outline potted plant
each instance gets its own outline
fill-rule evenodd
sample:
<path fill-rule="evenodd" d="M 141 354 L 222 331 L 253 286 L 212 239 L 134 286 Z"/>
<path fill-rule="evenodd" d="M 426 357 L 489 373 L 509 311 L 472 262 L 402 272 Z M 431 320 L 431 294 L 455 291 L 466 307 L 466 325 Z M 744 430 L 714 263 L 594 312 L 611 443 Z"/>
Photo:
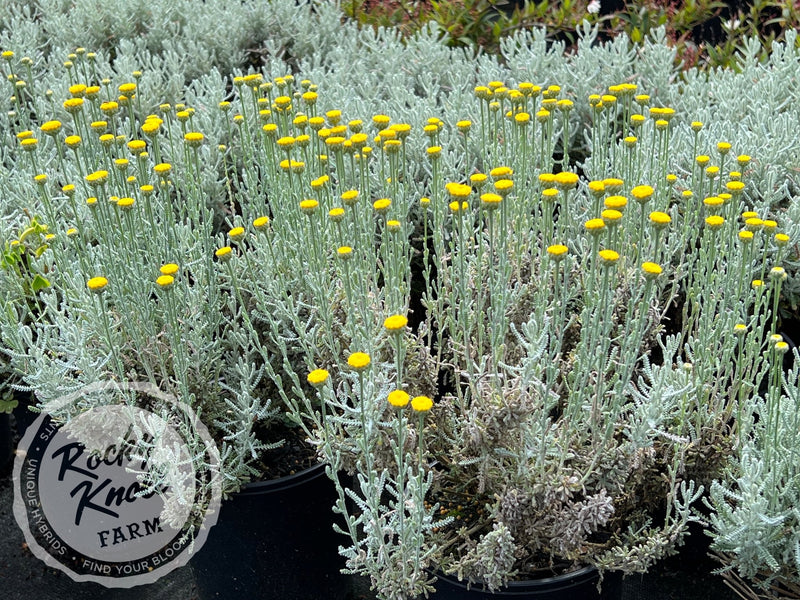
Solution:
<path fill-rule="evenodd" d="M 588 98 L 589 124 L 576 117 L 568 91 L 521 81 L 508 88 L 499 81 L 475 88 L 471 112 L 447 123 L 433 115 L 396 123 L 387 114 L 350 114 L 327 103 L 311 81 L 253 73 L 196 93 L 195 107 L 147 96 L 143 73 L 118 81 L 100 79 L 89 52 L 76 53 L 71 62 L 100 82 L 72 83 L 62 106 L 19 127 L 11 195 L 48 227 L 43 252 L 28 255 L 30 271 L 49 280 L 35 297 L 44 310 L 21 328 L 16 316 L 5 314 L 1 332 L 12 363 L 46 408 L 66 390 L 102 379 L 148 381 L 196 407 L 222 447 L 225 488 L 231 492 L 260 473 L 259 455 L 286 440 L 306 440 L 335 484 L 348 571 L 368 575 L 382 598 L 408 598 L 432 591 L 437 571 L 495 591 L 513 580 L 587 567 L 639 572 L 681 544 L 702 484 L 717 475 L 734 442 L 737 410 L 759 377 L 758 350 L 740 344 L 740 330 L 763 335 L 779 288 L 759 273 L 778 261 L 786 241 L 766 212 L 740 217 L 753 199 L 747 193 L 749 158 L 724 140 L 706 139 L 702 123 L 686 123 L 626 83 Z M 9 248 L 29 217 L 17 211 Z M 80 407 L 66 406 L 54 416 L 68 420 Z"/>
<path fill-rule="evenodd" d="M 739 344 L 743 330 L 763 339 L 780 286 L 758 275 L 777 262 L 788 239 L 776 222 L 745 210 L 747 155 L 733 157 L 731 143 L 703 139 L 701 122 L 670 124 L 674 110 L 657 106 L 628 83 L 588 99 L 595 120 L 583 138 L 594 141 L 589 149 L 570 148 L 572 103 L 556 85 L 544 90 L 525 81 L 512 90 L 495 82 L 476 88 L 476 117 L 446 126 L 434 116 L 423 126 L 429 174 L 420 181 L 407 176 L 417 165 L 407 157 L 421 154 L 407 125 L 380 114 L 347 123 L 339 110 L 319 111 L 314 91 L 296 97 L 304 113 L 287 97 L 277 104 L 285 130 L 266 126 L 268 151 L 291 177 L 312 170 L 311 194 L 298 185 L 275 215 L 272 243 L 241 246 L 240 273 L 254 263 L 271 270 L 288 256 L 307 276 L 293 283 L 290 303 L 242 275 L 229 280 L 272 323 L 291 323 L 293 345 L 279 345 L 286 366 L 296 362 L 290 351 L 301 347 L 316 394 L 301 394 L 298 406 L 335 479 L 351 545 L 343 549 L 350 570 L 370 576 L 381 597 L 405 598 L 434 591 L 432 571 L 454 574 L 494 592 L 512 580 L 584 567 L 639 573 L 681 545 L 704 485 L 721 472 L 737 433 L 736 417 L 760 375 L 757 349 Z M 425 291 L 420 305 L 410 293 L 418 276 Z M 337 478 L 341 470 L 356 474 L 350 485 Z M 567 170 L 577 155 L 583 177 Z M 379 182 L 364 175 L 371 167 L 382 174 Z M 297 242 L 305 232 L 312 242 L 306 248 Z M 295 375 L 295 390 L 304 389 L 301 376 Z M 372 141 L 361 132 L 371 126 Z"/>
<path fill-rule="evenodd" d="M 120 82 L 102 78 L 95 54 L 79 48 L 70 58 L 63 75 L 69 82 L 66 98 L 18 119 L 12 159 L 14 168 L 7 207 L 25 206 L 12 214 L 5 235 L 3 286 L 9 302 L 2 318 L 2 338 L 10 369 L 35 393 L 39 407 L 60 423 L 68 423 L 94 407 L 135 402 L 124 386 L 145 384 L 191 408 L 210 430 L 221 454 L 221 488 L 226 497 L 246 488 L 212 532 L 209 544 L 224 540 L 229 546 L 208 551 L 216 570 L 226 555 L 234 566 L 248 563 L 241 555 L 243 539 L 260 531 L 252 525 L 263 520 L 262 510 L 281 510 L 276 521 L 300 530 L 274 535 L 260 545 L 279 549 L 270 562 L 285 591 L 292 572 L 298 589 L 341 596 L 347 593 L 348 580 L 338 576 L 338 560 L 329 511 L 334 495 L 300 420 L 292 416 L 293 407 L 280 405 L 279 378 L 264 376 L 284 359 L 277 349 L 284 331 L 263 328 L 263 337 L 250 336 L 250 307 L 229 283 L 237 276 L 229 261 L 234 253 L 222 240 L 238 241 L 235 212 L 243 212 L 263 225 L 268 221 L 265 200 L 237 196 L 228 177 L 233 173 L 223 142 L 230 132 L 222 109 L 211 133 L 199 132 L 200 118 L 190 106 L 167 104 L 140 92 L 141 71 Z M 262 500 L 291 489 L 301 481 L 309 482 L 301 494 L 305 500 Z M 103 381 L 115 382 L 114 392 L 73 393 Z M 22 81 L 16 59 L 5 53 L 11 81 Z M 259 585 L 248 577 L 261 569 L 250 565 L 241 585 Z M 252 508 L 246 524 L 236 522 L 244 504 Z M 277 480 L 255 491 L 251 481 Z M 158 105 L 158 116 L 146 112 L 144 108 Z M 156 490 L 161 482 L 149 479 L 149 489 Z"/>

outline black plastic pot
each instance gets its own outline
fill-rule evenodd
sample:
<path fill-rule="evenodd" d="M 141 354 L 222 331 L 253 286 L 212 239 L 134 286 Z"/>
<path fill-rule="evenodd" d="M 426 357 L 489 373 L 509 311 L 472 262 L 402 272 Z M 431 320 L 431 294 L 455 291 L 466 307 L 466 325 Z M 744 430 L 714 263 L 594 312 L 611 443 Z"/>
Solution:
<path fill-rule="evenodd" d="M 351 597 L 352 579 L 340 573 L 345 561 L 338 553 L 338 546 L 346 540 L 333 531 L 334 514 L 332 510 L 336 497 L 334 485 L 326 476 L 323 465 L 318 465 L 297 474 L 275 480 L 249 484 L 231 498 L 223 502 L 217 524 L 212 528 L 204 545 L 190 563 L 194 572 L 200 600 L 224 599 L 273 600 L 344 600 Z"/>
<path fill-rule="evenodd" d="M 9 413 L 0 413 L 0 474 L 4 474 L 8 472 L 11 466 L 14 453 L 14 443 L 11 426 L 10 417 Z"/>
<path fill-rule="evenodd" d="M 609 599 L 617 597 L 619 592 L 619 577 L 614 574 L 605 574 L 601 593 L 597 588 L 600 576 L 596 568 L 588 566 L 575 571 L 561 575 L 534 580 L 509 582 L 508 586 L 497 592 L 491 592 L 482 585 L 470 585 L 468 590 L 467 583 L 445 575 L 437 574 L 435 600 L 498 600 L 508 598 L 515 598 L 519 600 L 590 600 Z"/>

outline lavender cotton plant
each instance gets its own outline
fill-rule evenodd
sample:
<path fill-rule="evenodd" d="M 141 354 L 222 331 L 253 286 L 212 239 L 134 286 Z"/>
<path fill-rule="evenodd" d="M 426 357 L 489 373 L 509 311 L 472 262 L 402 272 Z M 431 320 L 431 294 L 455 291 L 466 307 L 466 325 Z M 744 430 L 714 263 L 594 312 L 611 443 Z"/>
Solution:
<path fill-rule="evenodd" d="M 476 62 L 442 46 L 429 31 L 403 45 L 386 32 L 360 32 L 339 36 L 364 79 L 354 83 L 337 49 L 325 36 L 301 61 L 309 79 L 270 58 L 259 72 L 210 71 L 187 85 L 165 86 L 159 69 L 128 67 L 148 53 L 128 48 L 112 63 L 102 54 L 76 49 L 65 67 L 50 69 L 5 50 L 3 68 L 14 94 L 1 121 L 13 134 L 3 146 L 4 254 L 0 281 L 8 301 L 0 325 L 5 356 L 46 411 L 60 395 L 98 381 L 147 382 L 192 406 L 216 435 L 227 493 L 264 474 L 260 462 L 287 439 L 299 439 L 335 483 L 345 570 L 367 576 L 381 599 L 404 600 L 432 593 L 437 572 L 500 591 L 509 581 L 592 567 L 640 573 L 681 546 L 705 488 L 720 511 L 736 495 L 721 481 L 749 461 L 743 451 L 776 436 L 779 387 L 760 400 L 759 386 L 769 375 L 781 295 L 797 285 L 784 275 L 796 265 L 794 218 L 779 205 L 791 182 L 780 169 L 760 165 L 782 138 L 735 137 L 693 100 L 721 81 L 687 81 L 685 97 L 671 88 L 659 44 L 648 45 L 638 64 L 618 42 L 584 48 L 569 62 L 543 50 L 544 39 L 532 32 L 507 43 L 505 64 L 482 55 Z M 92 406 L 87 402 L 54 412 L 63 421 Z M 551 71 L 527 72 L 534 50 Z M 408 80 L 388 67 L 403 62 L 413 76 Z M 607 80 L 574 75 L 593 72 L 599 63 Z M 792 63 L 785 54 L 775 71 Z"/>

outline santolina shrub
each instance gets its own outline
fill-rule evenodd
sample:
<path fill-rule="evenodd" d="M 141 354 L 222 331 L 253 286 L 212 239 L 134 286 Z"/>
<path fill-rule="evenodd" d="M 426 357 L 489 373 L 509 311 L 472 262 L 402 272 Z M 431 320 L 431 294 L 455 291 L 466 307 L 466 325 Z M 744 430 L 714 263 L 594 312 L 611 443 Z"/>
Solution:
<path fill-rule="evenodd" d="M 525 53 L 537 53 L 537 37 L 517 37 L 507 53 L 508 69 L 488 60 L 431 66 L 431 54 L 458 56 L 422 36 L 405 47 L 365 32 L 351 61 L 365 71 L 358 77 L 323 70 L 319 77 L 255 72 L 202 78 L 171 100 L 158 93 L 158 73 L 135 69 L 116 76 L 99 56 L 78 48 L 65 66 L 34 76 L 34 63 L 6 49 L 3 65 L 12 90 L 2 187 L 8 216 L 1 283 L 10 301 L 1 328 L 9 362 L 44 403 L 98 379 L 148 380 L 198 407 L 222 446 L 229 491 L 257 474 L 255 460 L 281 436 L 261 423 L 286 414 L 331 468 L 351 545 L 344 550 L 348 568 L 370 576 L 384 598 L 400 598 L 429 590 L 431 565 L 497 586 L 554 560 L 641 571 L 681 542 L 702 486 L 723 475 L 726 458 L 750 442 L 760 387 L 780 350 L 776 317 L 792 266 L 791 179 L 775 183 L 788 166 L 761 153 L 779 140 L 720 134 L 737 116 L 723 112 L 718 120 L 680 110 L 699 83 L 688 81 L 682 97 L 670 85 L 650 98 L 643 80 L 572 86 L 563 57 L 541 53 L 565 79 L 515 76 Z M 571 58 L 578 73 L 590 55 L 605 67 L 628 63 L 617 41 Z M 383 44 L 407 62 L 414 86 L 388 66 L 374 79 L 366 64 L 384 61 Z M 797 61 L 789 51 L 769 67 L 752 66 L 765 82 Z M 761 128 L 776 127 L 790 110 L 777 106 Z M 358 474 L 348 489 L 335 475 L 343 470 Z M 662 68 L 652 57 L 638 65 L 650 75 Z M 60 409 L 63 418 L 103 398 Z M 475 82 L 475 70 L 495 75 Z M 776 407 L 776 381 L 767 402 Z M 321 62 L 337 64 L 333 49 Z"/>

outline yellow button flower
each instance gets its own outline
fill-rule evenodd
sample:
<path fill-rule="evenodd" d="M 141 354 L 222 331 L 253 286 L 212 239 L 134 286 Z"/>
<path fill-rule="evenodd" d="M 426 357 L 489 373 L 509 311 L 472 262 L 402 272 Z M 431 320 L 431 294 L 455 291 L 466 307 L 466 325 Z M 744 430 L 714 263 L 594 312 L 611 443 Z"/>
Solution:
<path fill-rule="evenodd" d="M 395 131 L 398 137 L 402 140 L 406 139 L 410 134 L 412 128 L 410 124 L 406 123 L 398 123 L 390 126 L 390 129 Z"/>
<path fill-rule="evenodd" d="M 306 199 L 300 202 L 300 208 L 303 213 L 309 216 L 314 214 L 318 210 L 319 202 L 315 199 Z"/>
<path fill-rule="evenodd" d="M 341 120 L 342 114 L 341 110 L 330 110 L 325 113 L 325 115 L 329 123 L 333 126 L 337 125 Z"/>
<path fill-rule="evenodd" d="M 513 171 L 510 167 L 506 166 L 499 166 L 491 169 L 489 174 L 494 180 L 505 179 L 511 178 Z"/>
<path fill-rule="evenodd" d="M 556 183 L 556 176 L 551 173 L 539 173 L 538 178 L 539 182 L 544 186 L 542 187 L 548 188 L 553 187 Z"/>
<path fill-rule="evenodd" d="M 661 266 L 656 263 L 652 262 L 643 262 L 642 265 L 642 270 L 646 278 L 654 278 L 660 275 L 663 270 Z"/>
<path fill-rule="evenodd" d="M 275 107 L 281 110 L 288 110 L 291 106 L 291 98 L 287 96 L 279 96 L 274 99 Z"/>
<path fill-rule="evenodd" d="M 350 138 L 351 145 L 355 148 L 361 148 L 365 146 L 368 140 L 367 134 L 363 133 L 354 133 Z"/>
<path fill-rule="evenodd" d="M 107 285 L 109 281 L 104 277 L 99 276 L 90 278 L 87 282 L 87 286 L 89 290 L 93 292 L 98 293 L 102 292 Z"/>
<path fill-rule="evenodd" d="M 577 185 L 579 178 L 577 174 L 569 172 L 561 172 L 555 175 L 555 181 L 557 185 L 563 189 L 569 189 L 574 187 Z"/>
<path fill-rule="evenodd" d="M 384 199 L 379 199 L 374 202 L 373 205 L 374 210 L 379 213 L 385 213 L 390 208 L 391 204 L 391 200 L 386 198 L 382 198 Z"/>
<path fill-rule="evenodd" d="M 611 265 L 615 263 L 619 260 L 620 256 L 615 250 L 605 249 L 598 252 L 601 262 L 605 265 Z"/>
<path fill-rule="evenodd" d="M 358 371 L 362 371 L 370 366 L 371 360 L 369 354 L 362 352 L 355 352 L 350 354 L 348 358 L 348 364 L 353 370 Z"/>
<path fill-rule="evenodd" d="M 384 328 L 388 331 L 392 333 L 402 332 L 408 324 L 408 320 L 406 316 L 398 314 L 387 317 L 384 322 Z"/>
<path fill-rule="evenodd" d="M 386 115 L 381 114 L 377 114 L 372 117 L 373 124 L 381 130 L 385 129 L 388 125 L 390 121 L 390 117 Z"/>
<path fill-rule="evenodd" d="M 469 206 L 468 202 L 464 201 L 460 203 L 454 200 L 455 201 L 450 202 L 448 206 L 452 214 L 458 214 L 467 210 Z"/>
<path fill-rule="evenodd" d="M 625 196 L 617 195 L 611 195 L 604 200 L 604 204 L 605 208 L 617 210 L 622 211 L 627 205 L 628 200 Z M 608 189 L 608 186 L 605 187 Z"/>
<path fill-rule="evenodd" d="M 339 223 L 344 219 L 345 213 L 344 208 L 340 207 L 336 207 L 329 210 L 328 215 L 331 221 L 335 223 Z"/>
<path fill-rule="evenodd" d="M 784 233 L 778 233 L 774 236 L 774 240 L 777 246 L 782 247 L 786 245 L 790 241 L 790 237 Z"/>
<path fill-rule="evenodd" d="M 321 386 L 326 383 L 330 376 L 329 372 L 324 369 L 316 369 L 308 373 L 307 380 L 311 385 L 316 387 Z"/>
<path fill-rule="evenodd" d="M 605 227 L 605 222 L 599 218 L 589 220 L 584 223 L 584 227 L 589 233 L 596 234 L 601 232 Z"/>
<path fill-rule="evenodd" d="M 493 210 L 499 207 L 503 199 L 501 195 L 493 193 L 485 193 L 480 196 L 481 204 L 483 207 L 489 210 Z"/>
<path fill-rule="evenodd" d="M 638 185 L 631 190 L 631 194 L 639 203 L 643 204 L 647 202 L 653 194 L 654 190 L 651 186 L 647 185 Z"/>
<path fill-rule="evenodd" d="M 146 150 L 146 143 L 142 140 L 132 140 L 127 143 L 128 148 L 132 155 L 137 155 Z"/>
<path fill-rule="evenodd" d="M 547 251 L 551 258 L 557 261 L 563 259 L 566 255 L 568 251 L 568 246 L 561 244 L 554 244 L 547 247 Z"/>
<path fill-rule="evenodd" d="M 763 226 L 763 220 L 759 218 L 755 217 L 745 219 L 745 226 L 747 230 L 752 231 L 759 231 Z"/>
<path fill-rule="evenodd" d="M 188 132 L 184 135 L 184 139 L 187 145 L 194 148 L 201 146 L 204 140 L 204 134 L 197 132 Z"/>
<path fill-rule="evenodd" d="M 427 148 L 426 152 L 428 157 L 432 159 L 436 159 L 440 157 L 442 149 L 440 146 L 432 146 Z"/>
<path fill-rule="evenodd" d="M 477 188 L 481 188 L 485 184 L 488 179 L 488 175 L 481 173 L 475 173 L 470 176 L 470 182 L 473 186 Z"/>
<path fill-rule="evenodd" d="M 223 246 L 215 251 L 215 256 L 222 261 L 229 260 L 232 255 L 232 248 L 229 246 Z"/>
<path fill-rule="evenodd" d="M 649 218 L 654 227 L 658 228 L 662 228 L 667 226 L 671 221 L 671 217 L 667 213 L 659 211 L 654 211 L 650 213 Z"/>
<path fill-rule="evenodd" d="M 612 195 L 615 194 L 623 188 L 624 182 L 622 179 L 616 178 L 607 178 L 602 181 L 605 188 L 605 192 Z"/>
<path fill-rule="evenodd" d="M 394 390 L 388 394 L 387 401 L 394 407 L 399 408 L 403 408 L 408 404 L 410 399 L 410 395 L 406 392 L 402 390 Z"/>
<path fill-rule="evenodd" d="M 341 197 L 343 202 L 347 206 L 353 206 L 357 202 L 359 195 L 358 190 L 352 189 L 353 190 L 348 190 L 342 193 Z"/>
<path fill-rule="evenodd" d="M 167 289 L 171 288 L 174 282 L 174 277 L 171 275 L 167 275 L 165 274 L 160 276 L 155 280 L 160 289 Z"/>
<path fill-rule="evenodd" d="M 640 114 L 635 114 L 630 116 L 631 127 L 637 128 L 641 126 L 646 120 L 644 116 Z"/>
<path fill-rule="evenodd" d="M 103 170 L 99 170 L 89 174 L 85 178 L 86 182 L 91 186 L 99 186 L 103 184 L 107 180 L 108 176 L 108 171 Z"/>
<path fill-rule="evenodd" d="M 426 412 L 430 411 L 433 405 L 433 401 L 430 397 L 424 396 L 419 396 L 412 398 L 411 403 L 413 410 L 420 412 Z"/>
<path fill-rule="evenodd" d="M 769 278 L 774 281 L 784 281 L 788 276 L 784 268 L 780 266 L 776 266 L 771 268 L 769 275 Z"/>
<path fill-rule="evenodd" d="M 588 187 L 590 194 L 596 197 L 602 197 L 605 192 L 605 182 L 596 180 L 588 182 Z"/>
<path fill-rule="evenodd" d="M 471 186 L 463 184 L 455 183 L 451 182 L 451 183 L 446 184 L 445 188 L 451 198 L 456 199 L 462 199 L 467 198 L 471 195 L 472 191 Z"/>
<path fill-rule="evenodd" d="M 745 186 L 743 182 L 737 180 L 733 181 L 726 182 L 726 188 L 729 192 L 733 194 L 737 194 L 742 192 Z"/>
<path fill-rule="evenodd" d="M 502 196 L 506 196 L 510 193 L 513 188 L 513 181 L 509 179 L 501 179 L 494 182 L 495 191 Z"/>
<path fill-rule="evenodd" d="M 44 123 L 40 126 L 40 130 L 44 133 L 50 135 L 55 135 L 61 130 L 62 124 L 59 120 L 52 120 Z"/>
<path fill-rule="evenodd" d="M 141 129 L 144 134 L 151 137 L 158 133 L 159 130 L 162 123 L 161 119 L 156 118 L 148 119 L 142 124 Z"/>
<path fill-rule="evenodd" d="M 172 165 L 168 163 L 160 163 L 153 166 L 153 171 L 157 174 L 163 176 L 168 176 L 172 169 Z"/>
<path fill-rule="evenodd" d="M 100 109 L 105 115 L 111 116 L 115 114 L 118 110 L 119 106 L 117 102 L 113 101 L 107 101 L 100 104 Z"/>
<path fill-rule="evenodd" d="M 83 98 L 70 98 L 64 101 L 63 106 L 67 112 L 71 114 L 75 114 L 81 111 L 84 104 Z"/>

